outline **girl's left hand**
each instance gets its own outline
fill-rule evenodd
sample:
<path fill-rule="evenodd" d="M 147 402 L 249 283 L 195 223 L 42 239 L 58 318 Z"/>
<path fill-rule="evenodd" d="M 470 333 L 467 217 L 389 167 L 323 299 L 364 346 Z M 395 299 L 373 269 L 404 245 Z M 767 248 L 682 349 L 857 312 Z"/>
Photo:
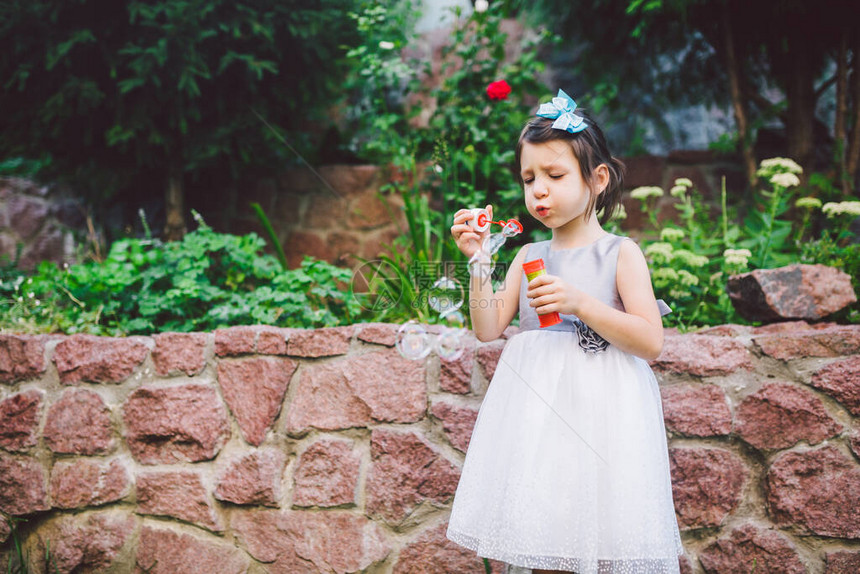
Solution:
<path fill-rule="evenodd" d="M 558 312 L 564 314 L 576 314 L 583 297 L 583 292 L 569 285 L 556 276 L 546 274 L 537 277 L 528 283 L 526 296 L 531 299 L 530 306 L 535 308 L 537 314 L 542 315 L 547 313 Z"/>

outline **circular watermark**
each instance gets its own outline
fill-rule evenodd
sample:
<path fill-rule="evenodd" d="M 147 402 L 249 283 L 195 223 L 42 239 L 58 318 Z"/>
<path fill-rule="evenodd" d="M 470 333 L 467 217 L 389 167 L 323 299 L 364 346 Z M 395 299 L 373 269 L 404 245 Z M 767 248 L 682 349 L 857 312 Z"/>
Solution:
<path fill-rule="evenodd" d="M 362 308 L 373 311 L 384 311 L 395 307 L 399 302 L 403 294 L 405 287 L 401 273 L 395 266 L 383 260 L 371 260 L 363 263 L 354 270 L 352 278 L 352 292 L 354 298 Z"/>

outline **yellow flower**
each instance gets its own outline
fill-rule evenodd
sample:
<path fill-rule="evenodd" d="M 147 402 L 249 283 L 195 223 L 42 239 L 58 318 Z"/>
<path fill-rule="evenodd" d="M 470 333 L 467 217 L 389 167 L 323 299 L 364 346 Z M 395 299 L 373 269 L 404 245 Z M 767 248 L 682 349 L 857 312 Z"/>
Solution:
<path fill-rule="evenodd" d="M 674 186 L 692 187 L 693 185 L 692 181 L 688 178 L 677 178 L 674 182 Z"/>

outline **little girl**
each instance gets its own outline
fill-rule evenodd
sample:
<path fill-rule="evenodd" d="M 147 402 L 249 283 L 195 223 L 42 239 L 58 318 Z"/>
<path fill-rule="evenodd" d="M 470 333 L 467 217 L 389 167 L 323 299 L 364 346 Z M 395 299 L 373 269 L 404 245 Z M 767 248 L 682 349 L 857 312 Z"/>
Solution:
<path fill-rule="evenodd" d="M 591 119 L 575 113 L 576 104 L 561 89 L 557 98 L 542 107 L 521 133 L 516 150 L 516 168 L 523 185 L 527 211 L 552 231 L 552 239 L 524 246 L 517 254 L 502 285 L 495 294 L 488 279 L 475 275 L 470 283 L 471 320 L 479 341 L 498 339 L 519 308 L 520 331 L 507 342 L 479 412 L 457 490 L 447 532 L 448 538 L 486 557 L 533 569 L 534 573 L 560 572 L 634 574 L 679 572 L 678 555 L 683 553 L 673 506 L 667 446 L 658 385 L 646 361 L 659 356 L 663 343 L 661 312 L 655 299 L 646 262 L 636 243 L 604 231 L 595 214 L 601 211 L 607 220 L 621 201 L 623 165 L 610 154 L 602 131 Z M 469 225 L 470 211 L 457 211 L 451 231 L 460 250 L 471 259 L 488 232 L 478 233 Z M 522 264 L 541 258 L 547 273 L 527 282 Z M 554 326 L 539 328 L 539 315 L 559 313 L 562 321 Z"/>

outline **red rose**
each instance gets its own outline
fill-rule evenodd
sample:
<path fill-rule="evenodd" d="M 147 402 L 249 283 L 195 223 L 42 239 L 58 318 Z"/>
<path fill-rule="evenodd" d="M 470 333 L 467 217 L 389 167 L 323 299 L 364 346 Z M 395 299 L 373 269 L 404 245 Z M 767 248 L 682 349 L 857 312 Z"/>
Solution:
<path fill-rule="evenodd" d="M 511 88 L 505 80 L 500 80 L 490 83 L 487 87 L 487 95 L 492 100 L 503 100 L 507 98 L 511 91 Z"/>

